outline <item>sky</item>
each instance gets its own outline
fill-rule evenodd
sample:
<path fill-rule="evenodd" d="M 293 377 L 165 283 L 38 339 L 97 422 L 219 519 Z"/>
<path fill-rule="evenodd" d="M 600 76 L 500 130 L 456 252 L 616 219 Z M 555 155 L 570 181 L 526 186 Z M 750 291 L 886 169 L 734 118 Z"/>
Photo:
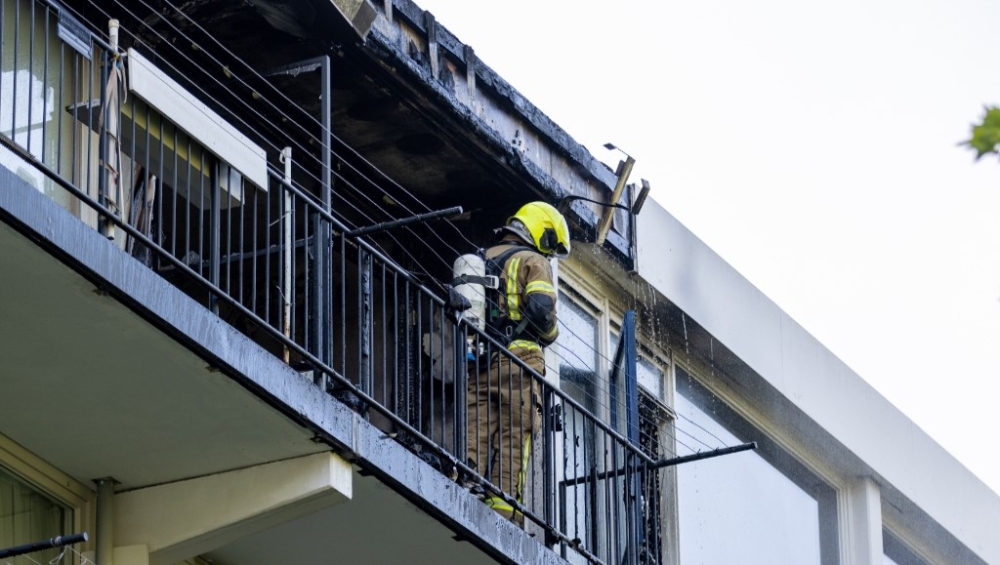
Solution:
<path fill-rule="evenodd" d="M 602 148 L 609 141 L 637 159 L 630 181 L 649 180 L 652 197 L 802 326 L 982 480 L 1000 494 L 1000 450 L 996 445 L 995 392 L 1000 389 L 1000 160 L 985 158 L 977 163 L 972 152 L 961 145 L 988 104 L 1000 104 L 1000 71 L 996 58 L 1000 3 L 987 0 L 844 0 L 836 2 L 709 0 L 701 2 L 622 0 L 613 3 L 552 0 L 459 1 L 416 0 L 475 54 L 598 159 L 614 166 L 623 155 Z"/>

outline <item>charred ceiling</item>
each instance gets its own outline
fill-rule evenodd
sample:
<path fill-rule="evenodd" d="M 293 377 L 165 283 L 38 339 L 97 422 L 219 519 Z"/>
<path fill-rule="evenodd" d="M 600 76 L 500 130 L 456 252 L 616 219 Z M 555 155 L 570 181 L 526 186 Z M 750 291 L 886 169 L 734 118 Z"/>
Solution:
<path fill-rule="evenodd" d="M 276 164 L 279 147 L 294 145 L 298 162 L 309 160 L 319 169 L 323 87 L 317 67 L 301 64 L 329 55 L 333 165 L 336 171 L 332 202 L 354 226 L 459 205 L 467 212 L 463 226 L 471 239 L 485 243 L 492 227 L 498 225 L 524 201 L 540 198 L 554 202 L 569 192 L 599 193 L 606 188 L 610 173 L 536 109 L 524 119 L 540 125 L 550 151 L 553 147 L 582 172 L 583 186 L 567 187 L 530 159 L 454 97 L 457 67 L 440 64 L 445 56 L 414 40 L 400 41 L 375 27 L 364 40 L 343 16 L 332 10 L 330 0 L 194 0 L 174 5 L 167 2 L 125 3 L 105 0 L 100 11 L 86 16 L 102 28 L 108 18 L 119 18 L 124 30 L 141 29 L 139 21 L 150 27 L 142 35 L 122 37 L 122 47 L 136 47 L 153 57 L 162 56 L 161 65 L 194 92 L 203 93 L 221 114 L 246 126 L 268 151 L 270 161 Z M 512 109 L 534 108 L 491 72 L 482 71 L 480 84 Z M 575 222 L 574 237 L 586 237 L 596 217 L 587 207 L 575 206 L 569 216 Z M 409 1 L 400 2 L 395 18 L 422 27 L 419 9 Z M 440 39 L 452 57 L 458 48 L 452 35 L 443 33 Z M 475 64 L 470 48 L 462 51 L 459 63 Z M 440 72 L 431 78 L 432 52 L 438 57 Z M 319 192 L 319 171 L 313 170 L 313 191 Z"/>

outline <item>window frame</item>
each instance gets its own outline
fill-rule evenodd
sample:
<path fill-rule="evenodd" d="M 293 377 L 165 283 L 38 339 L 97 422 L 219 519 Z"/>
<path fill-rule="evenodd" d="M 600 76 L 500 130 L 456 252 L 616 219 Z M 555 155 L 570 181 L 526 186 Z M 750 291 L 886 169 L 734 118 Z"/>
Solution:
<path fill-rule="evenodd" d="M 597 363 L 596 375 L 604 381 L 596 387 L 601 396 L 596 402 L 600 409 L 595 415 L 613 428 L 625 433 L 611 418 L 612 389 L 611 372 L 618 343 L 614 337 L 620 337 L 625 309 L 604 297 L 610 293 L 602 293 L 575 271 L 566 268 L 557 276 L 560 306 L 564 297 L 573 301 L 574 306 L 597 319 L 596 337 Z M 657 412 L 665 418 L 655 418 L 660 446 L 675 451 L 674 426 L 677 416 L 673 407 L 674 395 L 674 364 L 670 350 L 658 347 L 642 334 L 636 327 L 636 344 L 638 357 L 653 365 L 662 373 L 661 394 L 657 397 L 643 386 L 639 390 L 639 395 L 656 404 Z M 679 564 L 678 539 L 678 516 L 676 470 L 672 466 L 658 470 L 659 490 L 659 538 L 661 542 L 659 563 L 674 565 Z M 561 357 L 557 357 L 550 366 L 559 366 Z M 561 387 L 561 377 L 556 375 L 557 383 Z M 640 421 L 644 420 L 640 409 Z"/>
<path fill-rule="evenodd" d="M 0 468 L 17 478 L 47 497 L 66 508 L 68 533 L 73 533 L 92 530 L 94 523 L 92 512 L 96 500 L 94 491 L 24 448 L 5 435 L 0 434 Z"/>

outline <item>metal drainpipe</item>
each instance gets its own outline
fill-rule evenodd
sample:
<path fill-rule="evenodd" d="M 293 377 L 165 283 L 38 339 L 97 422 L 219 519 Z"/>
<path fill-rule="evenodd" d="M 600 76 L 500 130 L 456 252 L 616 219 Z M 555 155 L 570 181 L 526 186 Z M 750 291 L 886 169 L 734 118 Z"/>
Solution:
<path fill-rule="evenodd" d="M 328 365 L 332 364 L 332 335 L 331 328 L 332 314 L 330 241 L 330 224 L 316 214 L 314 220 L 315 257 L 314 259 L 312 325 L 313 348 L 319 360 Z M 321 141 L 322 160 L 321 197 L 326 212 L 332 212 L 331 168 L 331 106 L 330 63 L 329 56 L 320 56 L 319 60 L 321 69 L 322 124 Z M 316 384 L 325 390 L 327 376 L 321 371 L 317 371 L 314 378 Z"/>
<path fill-rule="evenodd" d="M 327 213 L 332 214 L 331 145 L 332 141 L 331 122 L 332 104 L 331 73 L 329 56 L 321 56 L 321 77 L 322 85 L 321 92 L 323 97 L 322 124 L 323 130 L 322 137 L 324 150 L 323 157 L 323 202 Z M 328 365 L 332 365 L 332 284 L 331 227 L 328 222 L 324 222 L 325 226 L 323 232 L 323 270 L 321 279 L 323 287 L 323 315 L 322 320 L 324 341 L 320 349 L 323 354 L 323 361 Z"/>
<path fill-rule="evenodd" d="M 305 294 L 307 305 L 305 338 L 307 347 L 323 364 L 332 365 L 333 352 L 332 331 L 333 300 L 332 295 L 332 247 L 331 225 L 317 213 L 306 218 L 307 234 L 311 226 L 312 236 L 306 238 L 312 240 L 306 255 L 308 277 Z M 332 214 L 331 151 L 331 76 L 329 55 L 324 55 L 267 71 L 266 76 L 285 74 L 295 77 L 301 72 L 313 72 L 318 64 L 321 71 L 321 158 L 322 165 L 320 195 L 325 211 Z M 314 383 L 325 390 L 327 377 L 318 367 L 314 374 Z M 342 346 L 346 346 L 346 341 L 341 341 Z"/>
<path fill-rule="evenodd" d="M 114 489 L 117 482 L 113 478 L 107 477 L 93 481 L 97 484 L 95 562 L 104 565 L 113 565 L 114 531 L 113 527 L 114 521 Z"/>

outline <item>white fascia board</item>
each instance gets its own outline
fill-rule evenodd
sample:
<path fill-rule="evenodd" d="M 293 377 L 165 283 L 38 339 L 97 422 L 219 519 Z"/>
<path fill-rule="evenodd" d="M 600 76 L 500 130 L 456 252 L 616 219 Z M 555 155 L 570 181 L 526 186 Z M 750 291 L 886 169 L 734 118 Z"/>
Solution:
<path fill-rule="evenodd" d="M 266 152 L 241 133 L 215 112 L 133 49 L 128 50 L 128 80 L 129 90 L 161 113 L 212 153 L 243 174 L 246 179 L 265 191 L 268 187 Z"/>
<path fill-rule="evenodd" d="M 347 502 L 353 497 L 353 473 L 351 464 L 332 452 L 321 453 L 249 467 L 118 493 L 114 497 L 114 521 L 115 543 L 120 546 L 144 546 L 148 548 L 151 565 L 169 565 L 194 555 L 201 555 L 229 544 L 236 540 L 295 520 L 322 509 Z"/>
<path fill-rule="evenodd" d="M 710 333 L 780 393 L 908 499 L 985 561 L 1000 564 L 1000 537 L 996 537 L 996 525 L 1000 523 L 1000 497 L 746 279 L 654 200 L 648 199 L 637 222 L 638 275 Z"/>

